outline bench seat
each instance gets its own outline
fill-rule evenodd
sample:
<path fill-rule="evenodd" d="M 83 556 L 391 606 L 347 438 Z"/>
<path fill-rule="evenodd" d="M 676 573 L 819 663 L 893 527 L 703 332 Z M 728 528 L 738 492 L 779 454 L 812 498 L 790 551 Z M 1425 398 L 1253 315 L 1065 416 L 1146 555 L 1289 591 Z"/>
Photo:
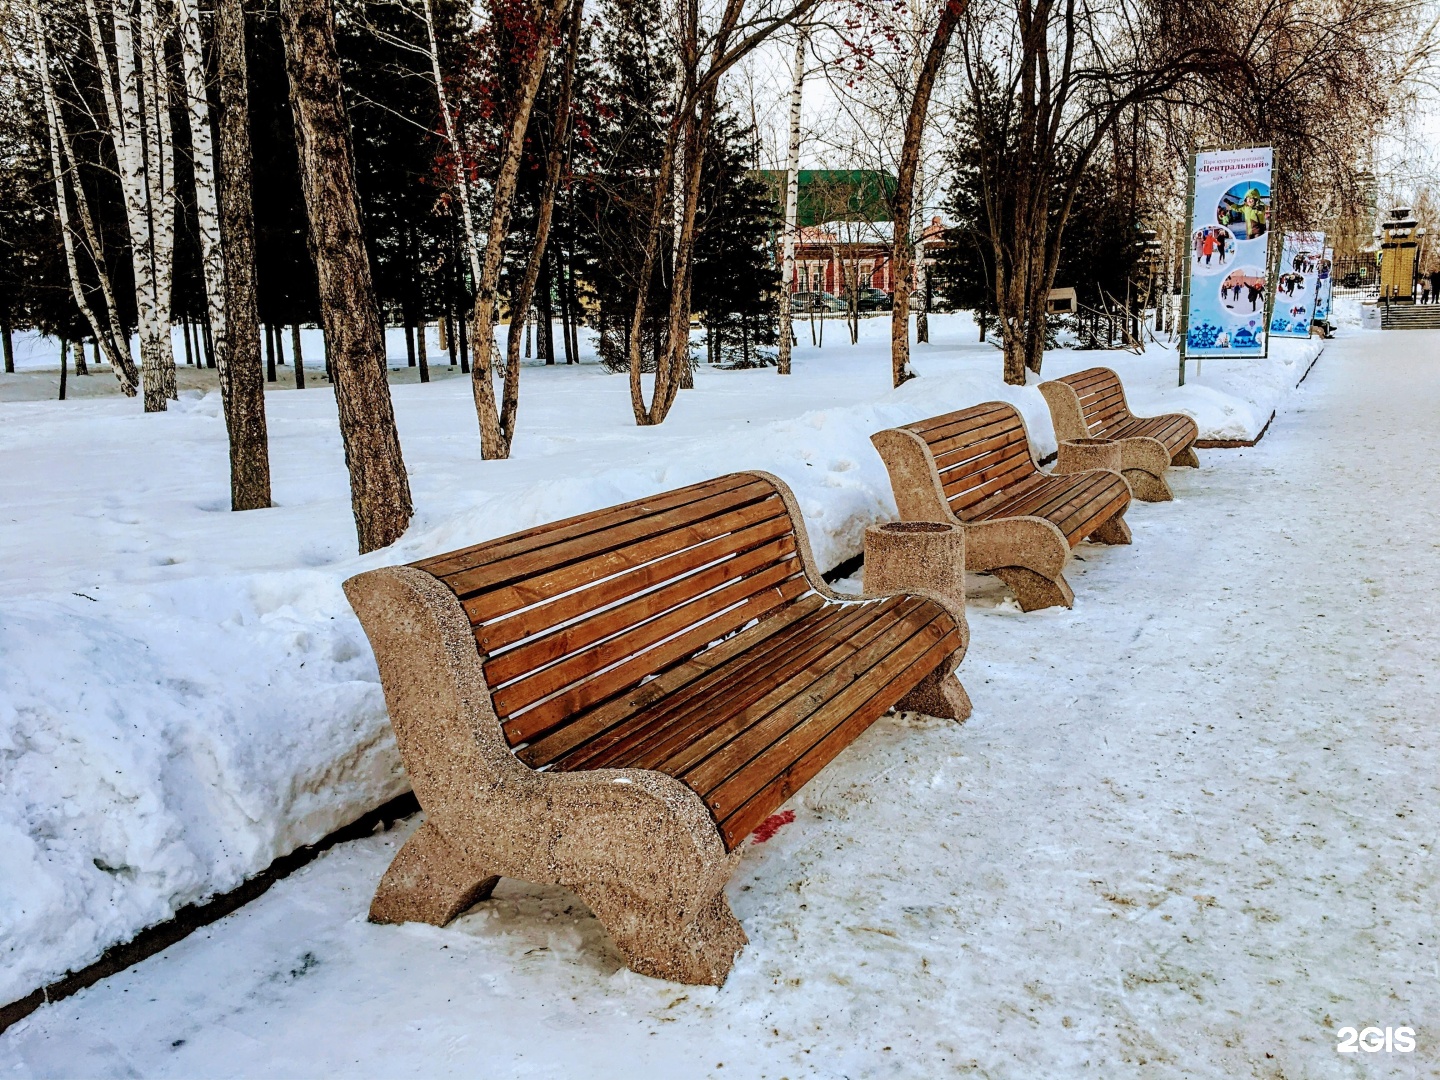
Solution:
<path fill-rule="evenodd" d="M 404 566 L 371 571 L 345 584 L 372 644 L 405 769 L 427 818 L 392 862 L 371 905 L 371 919 L 382 922 L 427 921 L 441 926 L 490 893 L 499 875 L 571 887 L 588 903 L 635 971 L 684 982 L 721 983 L 746 939 L 722 892 L 746 837 L 886 711 L 900 707 L 963 720 L 971 706 L 953 673 L 969 642 L 962 598 L 932 593 L 844 599 L 829 590 L 814 567 L 793 496 L 774 476 L 744 472 L 579 516 Z"/>

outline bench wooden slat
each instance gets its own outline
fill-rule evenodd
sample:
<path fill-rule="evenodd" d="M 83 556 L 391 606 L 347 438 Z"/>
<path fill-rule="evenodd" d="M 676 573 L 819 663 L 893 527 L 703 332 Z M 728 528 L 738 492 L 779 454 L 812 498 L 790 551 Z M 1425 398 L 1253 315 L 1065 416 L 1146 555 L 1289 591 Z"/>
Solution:
<path fill-rule="evenodd" d="M 862 704 L 853 708 L 849 717 L 833 729 L 804 755 L 769 781 L 721 822 L 722 835 L 732 849 L 797 792 L 889 709 L 888 702 L 915 685 L 917 670 L 943 662 L 954 645 L 949 638 L 942 638 L 913 664 L 900 670 L 885 685 Z"/>
<path fill-rule="evenodd" d="M 904 604 L 883 602 L 842 625 L 819 637 L 803 661 L 786 663 L 765 673 L 763 680 L 751 682 L 740 691 L 735 700 L 725 702 L 724 711 L 705 716 L 687 738 L 656 746 L 635 761 L 638 767 L 651 767 L 681 777 L 777 710 L 813 691 L 828 675 L 843 668 L 849 670 L 850 659 L 896 624 L 896 619 L 906 613 Z"/>
<path fill-rule="evenodd" d="M 580 536 L 597 535 L 616 525 L 710 498 L 718 494 L 759 484 L 764 487 L 755 477 L 744 474 L 732 474 L 722 477 L 599 510 L 581 514 L 416 562 L 414 566 L 444 580 L 459 570 L 479 568 L 494 562 Z"/>
<path fill-rule="evenodd" d="M 964 521 L 980 512 L 987 499 L 996 494 L 1038 481 L 1042 476 L 1035 467 L 1032 461 L 1015 459 L 1007 463 L 1006 467 L 982 478 L 980 483 L 966 490 L 955 490 L 956 485 L 942 486 L 952 511 Z"/>
<path fill-rule="evenodd" d="M 745 708 L 790 672 L 820 657 L 834 638 L 878 617 L 879 602 L 822 609 L 734 658 L 579 747 L 555 763 L 560 768 L 618 767 L 622 763 L 633 767 L 654 768 L 669 758 L 676 748 L 718 714 Z"/>
<path fill-rule="evenodd" d="M 798 563 L 792 565 L 776 564 L 751 578 L 742 579 L 674 609 L 664 615 L 493 692 L 492 701 L 508 731 L 514 722 L 516 734 L 526 739 L 550 725 L 535 726 L 537 716 L 562 716 L 624 689 L 630 676 L 638 682 L 655 663 L 646 653 L 651 647 L 680 659 L 749 622 L 789 588 L 804 591 L 809 586 L 793 584 L 800 569 Z M 614 683 L 613 688 L 603 694 L 600 689 Z M 762 590 L 775 590 L 768 598 Z"/>
<path fill-rule="evenodd" d="M 676 775 L 703 796 L 720 819 L 745 800 L 718 791 L 753 761 L 762 772 L 766 753 L 772 759 L 785 756 L 776 743 L 818 709 L 843 697 L 840 690 L 873 681 L 872 671 L 888 657 L 898 653 L 901 662 L 912 660 L 915 652 L 901 649 L 902 645 L 937 618 L 935 610 L 912 598 L 900 617 L 883 625 L 878 636 L 861 644 L 845 643 L 846 661 L 835 665 L 818 679 L 807 683 L 802 675 L 803 691 L 769 711 L 696 764 Z M 745 798 L 779 770 L 775 770 L 748 788 Z"/>
<path fill-rule="evenodd" d="M 883 701 L 893 693 L 893 684 L 909 675 L 913 687 L 934 665 L 933 660 L 925 672 L 917 672 L 917 660 L 929 656 L 932 647 L 953 648 L 945 629 L 922 617 L 910 616 L 903 627 L 910 632 L 902 636 L 898 628 L 867 649 L 863 659 L 870 664 L 862 677 L 850 679 L 845 671 L 831 676 L 824 700 L 814 701 L 807 695 L 792 707 L 782 708 L 680 779 L 699 792 L 721 824 L 760 792 L 794 769 L 795 764 L 823 745 L 825 738 L 844 722 L 867 715 L 859 710 L 868 701 Z M 884 711 L 882 707 L 871 714 L 858 730 L 863 730 Z M 739 760 L 743 751 L 755 751 L 748 761 Z M 842 690 L 838 681 L 848 678 Z M 846 744 L 858 733 L 854 730 Z"/>
<path fill-rule="evenodd" d="M 512 644 L 655 587 L 728 552 L 741 552 L 792 534 L 787 514 L 782 514 L 746 524 L 761 512 L 757 504 L 692 527 L 690 536 L 699 542 L 675 552 L 666 537 L 656 537 L 631 547 L 626 553 L 609 553 L 599 562 L 576 563 L 550 574 L 538 574 L 519 585 L 477 597 L 462 604 L 473 624 L 481 650 L 492 654 Z M 604 569 L 625 563 L 627 559 L 643 563 L 633 569 L 605 576 Z M 548 595 L 556 599 L 541 602 L 537 599 Z"/>
<path fill-rule="evenodd" d="M 460 570 L 442 578 L 463 602 L 482 592 L 521 581 L 541 571 L 555 570 L 569 563 L 591 559 L 647 539 L 670 535 L 728 511 L 755 504 L 774 504 L 779 499 L 766 485 L 756 484 L 726 491 L 701 500 L 626 521 L 600 533 L 571 536 L 471 569 Z"/>
<path fill-rule="evenodd" d="M 1009 407 L 1006 403 L 991 402 L 927 419 L 905 427 L 923 437 L 928 443 L 941 442 L 993 422 L 996 417 L 1005 415 Z"/>
<path fill-rule="evenodd" d="M 785 535 L 759 546 L 737 552 L 704 568 L 670 578 L 659 587 L 635 596 L 615 606 L 594 605 L 590 616 L 569 622 L 550 632 L 530 637 L 514 648 L 489 658 L 486 664 L 487 679 L 492 687 L 500 687 L 528 672 L 538 669 L 617 633 L 623 633 L 723 585 L 749 576 L 769 566 L 795 557 L 796 549 L 792 537 Z"/>
<path fill-rule="evenodd" d="M 768 637 L 798 623 L 827 605 L 821 596 L 812 593 L 770 615 L 755 626 L 748 628 L 693 657 L 664 671 L 623 697 L 616 697 L 577 713 L 570 723 L 516 751 L 518 757 L 533 768 L 540 768 L 558 760 L 565 754 L 602 734 L 635 713 L 691 686 Z"/>

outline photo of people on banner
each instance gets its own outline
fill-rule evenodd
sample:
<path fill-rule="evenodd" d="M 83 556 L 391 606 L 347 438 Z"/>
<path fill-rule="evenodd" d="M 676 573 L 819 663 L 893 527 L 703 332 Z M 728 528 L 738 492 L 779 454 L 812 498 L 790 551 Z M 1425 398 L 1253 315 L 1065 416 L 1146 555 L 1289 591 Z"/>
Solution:
<path fill-rule="evenodd" d="M 1308 338 L 1318 298 L 1318 282 L 1324 258 L 1324 232 L 1287 232 L 1284 236 L 1269 333 L 1277 337 Z"/>
<path fill-rule="evenodd" d="M 1261 357 L 1266 353 L 1267 323 L 1272 299 L 1268 294 L 1268 236 L 1271 226 L 1271 198 L 1272 148 L 1264 147 L 1198 153 L 1193 160 L 1193 201 L 1191 209 L 1184 350 L 1187 356 Z"/>

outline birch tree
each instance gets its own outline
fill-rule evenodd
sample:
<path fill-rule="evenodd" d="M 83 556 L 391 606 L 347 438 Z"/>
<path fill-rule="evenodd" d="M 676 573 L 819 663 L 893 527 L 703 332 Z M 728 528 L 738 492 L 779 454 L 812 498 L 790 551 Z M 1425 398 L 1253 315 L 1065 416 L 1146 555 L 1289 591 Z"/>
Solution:
<path fill-rule="evenodd" d="M 472 389 L 480 427 L 482 457 L 487 459 L 508 458 L 513 431 L 505 431 L 495 397 L 494 370 L 498 352 L 494 338 L 500 274 L 502 269 L 505 239 L 509 231 L 527 130 L 556 32 L 569 9 L 570 0 L 551 0 L 536 16 L 532 39 L 513 75 L 516 86 L 513 109 L 507 126 L 492 194 L 490 218 L 476 286 L 474 314 L 474 363 L 472 371 Z M 518 395 L 518 363 L 513 371 L 506 365 L 504 396 Z"/>
<path fill-rule="evenodd" d="M 797 0 L 792 5 L 746 12 L 746 0 L 727 0 L 712 32 L 702 31 L 699 0 L 680 0 L 681 34 L 679 65 L 681 90 L 674 104 L 652 196 L 638 293 L 628 335 L 628 355 L 632 410 L 638 426 L 662 423 L 673 404 L 690 363 L 689 320 L 697 214 L 707 141 L 716 116 L 720 81 L 733 66 L 783 28 L 804 20 L 818 0 Z M 659 257 L 665 205 L 681 161 L 683 179 L 679 239 L 676 245 L 665 337 L 656 372 L 651 401 L 646 404 L 641 377 L 642 355 L 649 289 Z"/>
<path fill-rule="evenodd" d="M 97 316 L 85 293 L 78 263 L 74 231 L 70 216 L 66 177 L 69 171 L 66 165 L 75 161 L 73 147 L 54 87 L 46 26 L 37 2 L 30 0 L 29 14 L 46 117 L 50 158 L 55 191 L 56 213 L 72 296 L 109 362 L 123 393 L 132 397 L 137 394 L 139 376 L 130 357 L 125 337 L 118 329 L 116 310 L 102 256 L 85 201 L 85 195 L 77 176 L 75 184 L 77 204 L 84 218 L 85 231 L 91 244 L 91 256 L 101 280 L 101 299 L 105 306 L 106 319 L 102 322 Z"/>
<path fill-rule="evenodd" d="M 777 360 L 777 374 L 791 375 L 792 327 L 792 283 L 795 272 L 795 252 L 798 230 L 798 178 L 801 137 L 801 118 L 808 26 L 802 24 L 797 35 L 793 67 L 789 117 L 789 138 L 787 155 L 786 190 L 784 215 L 782 277 L 779 301 L 779 336 Z"/>
<path fill-rule="evenodd" d="M 155 0 L 138 0 L 138 22 L 128 0 L 111 0 L 117 91 L 110 88 L 111 63 L 92 0 L 87 0 L 97 64 L 105 90 L 110 133 L 115 148 L 129 234 L 138 315 L 145 412 L 165 411 L 167 400 L 177 398 L 170 320 L 176 204 L 169 110 L 169 73 L 165 64 L 163 33 Z"/>

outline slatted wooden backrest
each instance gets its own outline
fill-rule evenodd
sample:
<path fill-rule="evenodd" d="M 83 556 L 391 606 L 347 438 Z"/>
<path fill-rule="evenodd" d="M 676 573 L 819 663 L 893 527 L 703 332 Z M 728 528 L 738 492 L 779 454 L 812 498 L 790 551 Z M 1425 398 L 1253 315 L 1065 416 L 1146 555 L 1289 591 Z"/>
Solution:
<path fill-rule="evenodd" d="M 943 491 L 952 511 L 963 520 L 972 509 L 997 493 L 1038 473 L 1031 454 L 1023 418 L 1013 406 L 1002 402 L 989 402 L 907 426 L 926 442 L 934 459 Z"/>
<path fill-rule="evenodd" d="M 512 748 L 559 729 L 583 710 L 622 694 L 757 618 L 809 592 L 786 504 L 770 480 L 742 472 L 550 524 L 416 563 L 453 589 L 471 620 L 496 711 Z"/>
<path fill-rule="evenodd" d="M 1096 434 L 1131 416 L 1120 380 L 1113 370 L 1097 367 L 1067 376 L 1060 380 L 1070 386 L 1076 393 L 1079 399 L 1082 416 L 1091 434 Z"/>

